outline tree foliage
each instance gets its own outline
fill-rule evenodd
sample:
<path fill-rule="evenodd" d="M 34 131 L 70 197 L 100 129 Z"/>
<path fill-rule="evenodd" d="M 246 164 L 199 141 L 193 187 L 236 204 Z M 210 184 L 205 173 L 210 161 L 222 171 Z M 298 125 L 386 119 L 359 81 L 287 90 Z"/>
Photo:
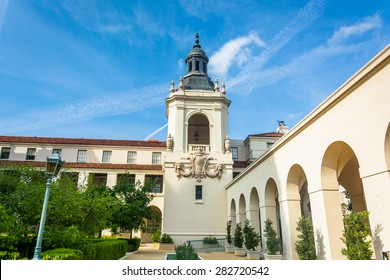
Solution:
<path fill-rule="evenodd" d="M 280 240 L 278 236 L 277 237 L 277 233 L 273 227 L 273 222 L 268 218 L 269 219 L 265 220 L 264 237 L 266 237 L 266 249 L 267 253 L 273 255 L 280 251 Z"/>
<path fill-rule="evenodd" d="M 255 231 L 255 228 L 250 225 L 250 222 L 247 218 L 243 229 L 244 237 L 244 244 L 247 250 L 255 250 L 258 245 L 260 244 L 261 240 L 260 234 Z"/>
<path fill-rule="evenodd" d="M 243 243 L 244 239 L 243 236 L 242 227 L 240 223 L 237 223 L 234 233 L 233 243 L 236 248 L 241 248 L 243 247 Z"/>
<path fill-rule="evenodd" d="M 296 230 L 299 232 L 297 241 L 295 243 L 295 249 L 298 254 L 300 260 L 315 260 L 316 258 L 315 247 L 314 232 L 312 224 L 310 218 L 301 216 L 303 217 L 298 218 Z"/>
<path fill-rule="evenodd" d="M 370 228 L 368 224 L 368 220 L 369 212 L 365 211 L 353 213 L 344 216 L 344 230 L 343 235 L 341 239 L 346 246 L 346 248 L 343 248 L 341 252 L 350 260 L 370 260 L 372 256 L 373 252 L 371 249 L 371 241 L 366 239 L 370 234 Z"/>
<path fill-rule="evenodd" d="M 154 181 L 151 181 L 142 185 L 139 181 L 134 184 L 130 182 L 130 174 L 124 174 L 120 179 L 117 185 L 113 189 L 114 194 L 119 200 L 119 205 L 113 217 L 113 223 L 114 227 L 129 230 L 131 234 L 133 230 L 139 230 L 145 227 L 145 219 L 151 220 L 156 219 L 154 210 L 150 206 L 153 196 L 152 192 Z"/>

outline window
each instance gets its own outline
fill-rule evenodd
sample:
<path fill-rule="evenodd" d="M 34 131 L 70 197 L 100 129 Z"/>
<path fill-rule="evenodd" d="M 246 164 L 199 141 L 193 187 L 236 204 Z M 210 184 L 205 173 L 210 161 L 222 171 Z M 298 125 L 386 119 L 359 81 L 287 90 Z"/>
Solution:
<path fill-rule="evenodd" d="M 196 185 L 195 188 L 195 200 L 202 200 L 202 185 Z"/>
<path fill-rule="evenodd" d="M 102 161 L 103 163 L 107 163 L 111 162 L 111 157 L 112 151 L 103 151 Z"/>
<path fill-rule="evenodd" d="M 27 149 L 26 160 L 35 160 L 36 149 L 34 148 L 29 148 Z"/>
<path fill-rule="evenodd" d="M 1 159 L 9 159 L 10 153 L 10 147 L 2 147 L 1 152 L 0 160 Z"/>
<path fill-rule="evenodd" d="M 52 154 L 56 154 L 61 155 L 62 150 L 60 149 L 53 149 Z"/>
<path fill-rule="evenodd" d="M 238 148 L 236 147 L 231 147 L 231 151 L 233 160 L 238 160 Z"/>
<path fill-rule="evenodd" d="M 134 185 L 135 183 L 135 174 L 123 173 L 125 174 L 118 174 L 117 177 L 117 185 L 120 181 L 122 184 L 123 180 L 126 180 L 128 184 L 129 183 Z"/>
<path fill-rule="evenodd" d="M 107 184 L 107 174 L 105 173 L 90 173 L 89 177 L 93 179 L 92 180 L 93 185 L 98 186 L 106 186 Z"/>
<path fill-rule="evenodd" d="M 77 158 L 77 162 L 86 162 L 86 152 L 88 151 L 84 150 L 78 150 Z"/>
<path fill-rule="evenodd" d="M 203 66 L 203 72 L 206 73 L 207 73 L 207 65 L 204 61 Z"/>
<path fill-rule="evenodd" d="M 137 156 L 137 152 L 135 151 L 129 151 L 127 157 L 127 163 L 130 163 L 135 164 L 136 162 Z"/>
<path fill-rule="evenodd" d="M 268 149 L 275 143 L 270 142 L 267 142 L 267 149 Z"/>
<path fill-rule="evenodd" d="M 201 62 L 197 61 L 195 62 L 196 64 L 196 71 L 199 71 L 200 67 L 199 68 L 200 64 L 199 63 Z"/>
<path fill-rule="evenodd" d="M 161 163 L 161 152 L 153 152 L 152 155 L 152 164 L 155 165 L 160 165 Z"/>
<path fill-rule="evenodd" d="M 153 183 L 152 188 L 152 192 L 155 193 L 162 193 L 163 191 L 163 175 L 145 175 L 145 184 L 152 183 Z"/>
<path fill-rule="evenodd" d="M 191 72 L 192 70 L 192 61 L 190 61 L 189 64 L 189 68 L 188 72 Z"/>

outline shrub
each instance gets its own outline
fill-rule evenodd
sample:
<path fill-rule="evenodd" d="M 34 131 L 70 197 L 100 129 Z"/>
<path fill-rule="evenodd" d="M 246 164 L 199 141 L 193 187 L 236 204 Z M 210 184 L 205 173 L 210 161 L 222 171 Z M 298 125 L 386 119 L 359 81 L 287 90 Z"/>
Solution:
<path fill-rule="evenodd" d="M 230 246 L 232 243 L 231 228 L 232 222 L 230 219 L 227 223 L 226 232 L 227 230 L 226 234 L 227 242 Z"/>
<path fill-rule="evenodd" d="M 342 240 L 345 245 L 346 243 L 346 248 L 343 248 L 341 252 L 350 260 L 370 260 L 373 252 L 371 249 L 371 245 L 370 241 L 365 239 L 370 235 L 370 228 L 367 222 L 369 212 L 365 211 L 354 213 L 349 214 L 344 217 L 344 230 Z"/>
<path fill-rule="evenodd" d="M 242 248 L 243 246 L 243 237 L 242 228 L 240 223 L 237 223 L 234 233 L 234 238 L 233 243 L 234 241 L 234 246 L 237 248 Z"/>
<path fill-rule="evenodd" d="M 169 237 L 171 236 L 165 233 L 163 233 L 160 238 L 160 243 L 173 243 L 173 241 L 171 237 Z"/>
<path fill-rule="evenodd" d="M 197 260 L 198 256 L 197 253 L 194 252 L 194 249 L 192 245 L 187 243 L 185 243 L 176 247 L 175 246 L 176 258 L 178 260 Z"/>
<path fill-rule="evenodd" d="M 300 260 L 315 260 L 316 258 L 315 247 L 314 232 L 312 224 L 310 218 L 302 217 L 301 216 L 297 222 L 297 225 L 296 230 L 299 232 L 297 241 L 295 243 L 295 249 L 298 255 Z"/>
<path fill-rule="evenodd" d="M 12 252 L 4 251 L 0 251 L 0 260 L 18 260 L 22 259 L 19 252 Z"/>
<path fill-rule="evenodd" d="M 42 253 L 42 260 L 82 260 L 83 258 L 83 252 L 79 250 L 66 248 L 61 248 L 57 249 L 46 251 Z"/>
<path fill-rule="evenodd" d="M 155 242 L 160 242 L 161 235 L 161 231 L 160 230 L 156 230 L 151 236 L 152 241 Z"/>
<path fill-rule="evenodd" d="M 264 236 L 266 237 L 266 252 L 271 255 L 273 255 L 280 251 L 280 240 L 277 236 L 277 234 L 273 227 L 273 225 L 272 221 L 268 218 L 265 222 Z"/>
<path fill-rule="evenodd" d="M 258 245 L 260 244 L 261 238 L 260 236 L 250 224 L 250 220 L 249 222 L 248 218 L 245 222 L 244 229 L 243 228 L 244 238 L 244 244 L 247 250 L 255 250 Z"/>
<path fill-rule="evenodd" d="M 119 259 L 125 255 L 127 251 L 128 247 L 128 245 L 127 241 L 118 239 L 114 239 L 112 240 L 107 240 L 95 243 L 96 250 L 96 254 L 95 259 L 98 260 L 115 260 Z"/>
<path fill-rule="evenodd" d="M 209 237 L 204 237 L 203 242 L 205 244 L 218 244 L 218 239 L 217 241 L 216 237 L 208 236 Z"/>
<path fill-rule="evenodd" d="M 138 250 L 140 246 L 141 240 L 140 238 L 134 237 L 135 238 L 127 239 L 126 240 L 128 243 L 128 252 L 136 251 Z"/>

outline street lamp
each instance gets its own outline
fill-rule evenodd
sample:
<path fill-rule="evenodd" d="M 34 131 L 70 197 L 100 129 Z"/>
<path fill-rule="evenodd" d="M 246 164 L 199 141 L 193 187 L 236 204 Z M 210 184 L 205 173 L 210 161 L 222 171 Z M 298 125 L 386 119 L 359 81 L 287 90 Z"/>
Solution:
<path fill-rule="evenodd" d="M 42 247 L 42 241 L 46 216 L 47 209 L 49 197 L 53 176 L 57 176 L 63 164 L 60 156 L 56 153 L 51 155 L 47 157 L 46 164 L 46 174 L 49 176 L 47 180 L 45 196 L 42 211 L 38 234 L 36 246 L 34 252 L 33 260 L 40 260 L 40 255 Z"/>

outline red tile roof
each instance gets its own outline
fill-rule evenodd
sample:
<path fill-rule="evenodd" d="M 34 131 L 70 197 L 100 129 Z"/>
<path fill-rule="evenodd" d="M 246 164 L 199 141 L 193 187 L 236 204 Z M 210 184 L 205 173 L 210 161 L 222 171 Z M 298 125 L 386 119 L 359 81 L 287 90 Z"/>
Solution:
<path fill-rule="evenodd" d="M 275 137 L 279 138 L 285 135 L 283 133 L 271 132 L 267 132 L 269 133 L 254 134 L 248 135 L 251 137 Z"/>
<path fill-rule="evenodd" d="M 0 142 L 15 143 L 22 143 L 45 144 L 54 144 L 77 145 L 87 145 L 122 146 L 129 146 L 152 147 L 166 147 L 166 142 L 161 142 L 157 140 L 151 140 L 147 141 L 139 140 L 123 140 L 101 139 L 75 138 L 59 138 L 43 137 L 9 136 L 0 136 Z"/>
<path fill-rule="evenodd" d="M 71 168 L 84 169 L 82 168 L 91 169 L 109 169 L 132 170 L 151 170 L 162 171 L 162 165 L 150 165 L 128 164 L 121 164 L 99 163 L 79 163 L 65 162 L 63 168 Z M 31 161 L 18 161 L 4 160 L 0 160 L 0 165 L 11 165 L 15 164 L 28 165 L 32 165 L 38 167 L 45 167 L 46 163 L 45 162 Z"/>

